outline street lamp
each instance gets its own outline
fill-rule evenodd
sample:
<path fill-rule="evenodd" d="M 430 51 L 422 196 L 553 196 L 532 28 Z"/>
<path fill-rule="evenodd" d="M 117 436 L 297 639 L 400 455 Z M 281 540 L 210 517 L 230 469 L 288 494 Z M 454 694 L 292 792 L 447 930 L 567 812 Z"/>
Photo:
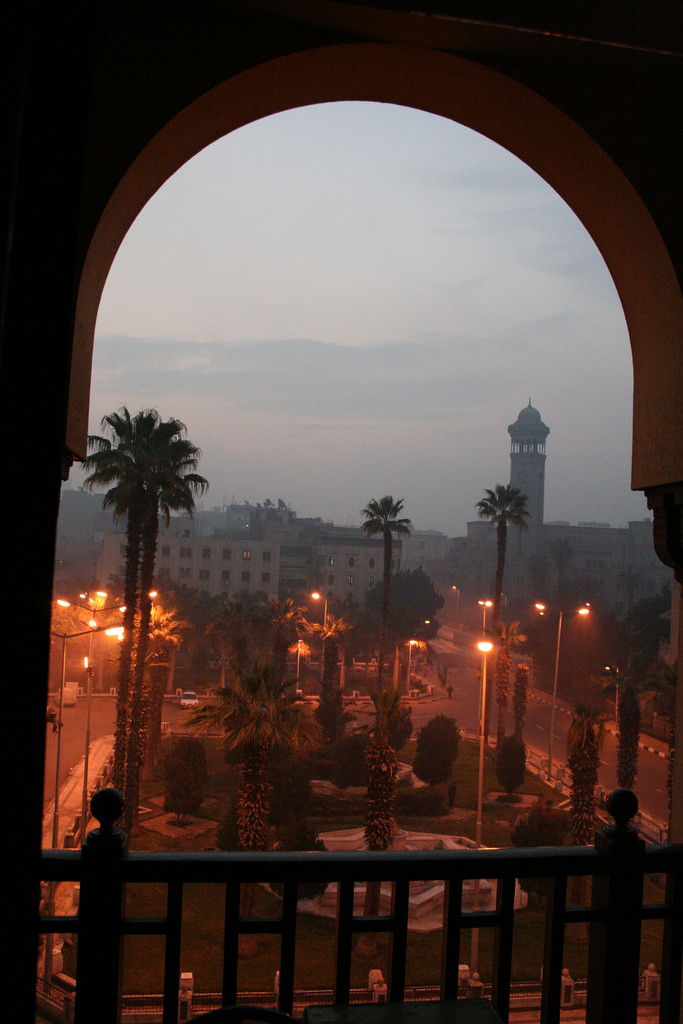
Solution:
<path fill-rule="evenodd" d="M 563 609 L 559 611 L 553 686 L 551 710 L 551 721 L 548 752 L 548 767 L 547 778 L 549 783 L 552 779 L 553 750 L 554 742 L 554 730 L 557 694 L 560 649 L 563 617 L 565 613 Z M 587 616 L 590 612 L 590 606 L 587 604 L 579 608 L 571 610 L 567 614 L 575 613 L 581 616 Z M 545 604 L 538 602 L 534 605 L 542 616 L 546 610 Z"/>
<path fill-rule="evenodd" d="M 60 690 L 57 726 L 57 741 L 55 779 L 55 790 L 52 829 L 52 849 L 58 848 L 59 838 L 59 806 L 61 739 L 64 690 L 66 679 L 66 650 L 68 640 L 98 632 L 104 632 L 110 635 L 122 635 L 123 627 L 95 627 L 69 634 L 61 634 L 50 630 L 50 635 L 62 640 L 62 656 Z M 52 945 L 50 936 L 46 936 L 45 961 L 45 976 L 49 981 L 52 976 Z M 50 915 L 54 914 L 55 881 L 51 880 L 49 887 L 49 905 L 48 910 Z M 84 768 L 84 778 L 87 778 L 87 759 Z M 58 603 L 63 606 L 68 606 L 68 602 L 60 600 Z M 85 827 L 85 819 L 82 819 L 82 831 Z"/>
<path fill-rule="evenodd" d="M 485 640 L 477 642 L 477 648 L 480 652 L 482 657 L 481 672 L 479 742 L 478 792 L 477 799 L 477 812 L 475 838 L 475 846 L 478 850 L 481 846 L 483 807 L 483 790 L 485 739 L 486 685 L 487 656 L 493 648 L 492 642 Z M 479 929 L 472 929 L 471 948 L 471 963 L 470 968 L 473 975 L 478 969 L 478 949 Z M 474 880 L 473 912 L 478 911 L 479 905 L 480 878 Z M 489 607 L 492 602 L 488 602 Z"/>
<path fill-rule="evenodd" d="M 75 601 L 71 602 L 58 598 L 57 603 L 62 607 L 68 607 L 72 605 L 90 613 L 91 617 L 88 623 L 90 627 L 90 634 L 89 653 L 85 660 L 87 688 L 87 705 L 84 756 L 84 767 L 81 810 L 81 835 L 84 839 L 88 808 L 88 778 L 91 723 L 91 703 L 94 673 L 93 657 L 94 643 L 94 633 L 102 631 L 111 635 L 122 635 L 122 627 L 113 627 L 113 631 L 104 626 L 97 629 L 96 614 L 116 609 L 123 612 L 124 608 L 120 602 L 107 606 L 104 603 L 109 595 L 103 591 L 97 591 L 93 594 L 80 593 L 79 598 L 89 601 L 87 605 Z M 152 592 L 149 596 L 156 596 L 156 592 Z"/>
<path fill-rule="evenodd" d="M 407 678 L 407 692 L 410 692 L 410 679 L 411 669 L 412 651 L 414 647 L 419 647 L 423 645 L 423 642 L 415 639 L 410 639 L 408 642 L 408 655 Z"/>
<path fill-rule="evenodd" d="M 479 606 L 481 606 L 483 610 L 483 620 L 482 631 L 484 635 L 486 631 L 486 620 L 487 610 L 493 606 L 493 601 L 489 599 L 482 599 L 478 601 Z"/>
<path fill-rule="evenodd" d="M 324 631 L 323 633 L 322 640 L 321 658 L 320 677 L 322 681 L 324 671 L 325 638 Z M 326 595 L 324 599 L 323 631 L 327 624 L 328 596 Z M 311 597 L 317 601 L 322 600 L 322 595 L 318 592 L 312 592 Z"/>

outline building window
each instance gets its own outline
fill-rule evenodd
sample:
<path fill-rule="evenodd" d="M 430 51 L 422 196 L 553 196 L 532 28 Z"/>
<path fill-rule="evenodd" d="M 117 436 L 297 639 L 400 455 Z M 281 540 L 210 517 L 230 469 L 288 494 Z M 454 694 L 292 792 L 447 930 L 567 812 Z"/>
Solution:
<path fill-rule="evenodd" d="M 180 547 L 180 557 L 185 558 L 192 559 L 192 547 Z"/>
<path fill-rule="evenodd" d="M 368 579 L 368 586 L 369 588 L 374 586 L 375 582 L 375 577 L 373 576 L 369 576 Z"/>
<path fill-rule="evenodd" d="M 330 574 L 328 577 L 328 584 L 329 586 L 333 586 L 334 582 L 334 575 Z"/>
<path fill-rule="evenodd" d="M 348 575 L 348 579 L 347 581 L 349 586 L 353 586 L 355 581 L 355 577 L 352 573 Z"/>
<path fill-rule="evenodd" d="M 261 582 L 264 583 L 269 583 L 270 581 L 271 576 L 270 572 L 262 572 L 261 577 Z"/>
<path fill-rule="evenodd" d="M 161 556 L 164 557 L 169 557 L 171 552 L 170 545 L 162 545 L 161 548 Z"/>
<path fill-rule="evenodd" d="M 242 582 L 249 582 L 250 580 L 250 571 L 248 570 L 244 570 L 241 574 L 241 578 Z"/>
<path fill-rule="evenodd" d="M 375 559 L 373 558 L 369 558 L 368 563 L 369 568 L 374 569 L 375 567 Z"/>
<path fill-rule="evenodd" d="M 221 581 L 225 583 L 229 583 L 230 579 L 230 571 L 228 570 L 223 570 L 221 574 Z"/>
<path fill-rule="evenodd" d="M 251 550 L 249 549 L 244 549 L 242 553 L 242 559 L 245 560 L 250 560 L 251 558 Z"/>
<path fill-rule="evenodd" d="M 210 571 L 207 569 L 201 569 L 199 572 L 199 578 L 202 580 L 208 580 L 210 577 Z"/>
<path fill-rule="evenodd" d="M 190 574 L 190 569 L 187 567 L 181 567 L 179 571 L 179 577 L 182 579 L 189 578 Z"/>
<path fill-rule="evenodd" d="M 348 567 L 353 568 L 355 564 L 355 559 L 352 555 L 348 559 Z"/>
<path fill-rule="evenodd" d="M 223 560 L 231 560 L 231 549 L 229 548 L 224 548 L 222 551 L 222 556 Z"/>
<path fill-rule="evenodd" d="M 211 549 L 210 547 L 206 547 L 202 549 L 202 558 L 205 559 L 210 559 L 211 557 Z"/>
<path fill-rule="evenodd" d="M 170 579 L 170 568 L 166 567 L 163 567 L 158 570 L 158 575 L 160 579 Z"/>
<path fill-rule="evenodd" d="M 268 550 L 263 552 L 262 557 L 263 562 L 271 562 L 271 551 Z"/>
<path fill-rule="evenodd" d="M 328 557 L 327 563 L 330 567 L 334 566 L 335 559 L 333 555 L 332 555 Z"/>

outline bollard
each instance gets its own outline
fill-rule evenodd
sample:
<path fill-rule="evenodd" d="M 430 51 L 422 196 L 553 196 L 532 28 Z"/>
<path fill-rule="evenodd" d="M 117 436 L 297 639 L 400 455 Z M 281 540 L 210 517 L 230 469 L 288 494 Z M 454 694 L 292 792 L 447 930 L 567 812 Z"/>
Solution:
<path fill-rule="evenodd" d="M 180 980 L 178 998 L 178 1018 L 179 1022 L 189 1021 L 192 1016 L 193 982 L 193 972 L 182 972 L 180 975 Z"/>
<path fill-rule="evenodd" d="M 649 963 L 647 969 L 643 970 L 644 988 L 645 988 L 644 995 L 645 1000 L 655 1002 L 659 1002 L 660 998 L 661 984 L 661 976 L 655 967 L 654 963 Z"/>
<path fill-rule="evenodd" d="M 483 991 L 483 984 L 478 973 L 474 972 L 469 978 L 467 983 L 468 987 L 468 998 L 474 998 L 481 999 Z"/>
<path fill-rule="evenodd" d="M 561 996 L 560 1003 L 562 1009 L 574 1006 L 574 996 L 575 980 L 571 977 L 568 968 L 562 969 L 561 988 Z"/>

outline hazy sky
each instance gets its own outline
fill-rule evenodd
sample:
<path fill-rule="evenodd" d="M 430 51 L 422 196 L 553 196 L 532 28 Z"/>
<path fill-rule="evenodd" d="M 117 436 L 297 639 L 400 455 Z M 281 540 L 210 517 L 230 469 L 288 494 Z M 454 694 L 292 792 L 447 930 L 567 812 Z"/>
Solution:
<path fill-rule="evenodd" d="M 648 515 L 643 496 L 629 491 L 632 373 L 625 321 L 611 278 L 589 235 L 561 199 L 529 168 L 486 138 L 440 117 L 384 104 L 334 103 L 279 114 L 240 129 L 203 151 L 168 181 L 141 213 L 120 248 L 107 282 L 98 316 L 89 429 L 97 434 L 102 415 L 125 404 L 133 411 L 150 406 L 182 420 L 203 453 L 200 470 L 211 482 L 204 505 L 283 498 L 302 515 L 321 515 L 340 524 L 355 523 L 368 499 L 389 493 L 402 498 L 415 527 L 461 535 L 484 488 L 509 481 L 509 425 L 530 399 L 549 427 L 545 520 L 624 522 Z"/>

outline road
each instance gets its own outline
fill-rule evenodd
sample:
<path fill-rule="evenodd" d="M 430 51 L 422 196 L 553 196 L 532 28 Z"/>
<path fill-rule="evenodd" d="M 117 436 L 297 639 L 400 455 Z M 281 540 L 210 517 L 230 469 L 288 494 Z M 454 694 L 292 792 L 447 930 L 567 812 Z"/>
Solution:
<path fill-rule="evenodd" d="M 411 702 L 414 728 L 418 729 L 438 713 L 454 717 L 461 728 L 476 735 L 479 710 L 479 687 L 480 656 L 471 644 L 453 644 L 453 652 L 457 660 L 457 670 L 449 672 L 449 681 L 454 687 L 453 697 L 449 699 L 437 681 L 435 673 L 423 673 L 426 682 L 434 685 L 434 698 Z M 641 809 L 656 821 L 663 823 L 667 820 L 666 761 L 663 757 L 641 750 L 636 792 Z M 62 784 L 83 755 L 87 709 L 87 701 L 80 697 L 75 707 L 64 707 L 60 757 L 60 780 Z M 550 696 L 542 692 L 530 691 L 524 735 L 527 745 L 547 757 L 551 714 Z M 91 711 L 91 739 L 114 733 L 115 701 L 111 696 L 93 695 Z M 602 754 L 599 784 L 608 792 L 616 786 L 616 737 L 608 732 Z M 561 761 L 566 749 L 566 737 L 572 713 L 566 702 L 558 701 L 555 719 L 554 760 Z M 54 795 L 57 736 L 48 725 L 46 733 L 45 801 L 51 800 Z M 162 718 L 173 725 L 183 713 L 175 702 L 166 701 Z M 492 708 L 491 729 L 495 732 L 496 706 Z M 370 716 L 358 711 L 359 721 L 370 720 Z"/>

